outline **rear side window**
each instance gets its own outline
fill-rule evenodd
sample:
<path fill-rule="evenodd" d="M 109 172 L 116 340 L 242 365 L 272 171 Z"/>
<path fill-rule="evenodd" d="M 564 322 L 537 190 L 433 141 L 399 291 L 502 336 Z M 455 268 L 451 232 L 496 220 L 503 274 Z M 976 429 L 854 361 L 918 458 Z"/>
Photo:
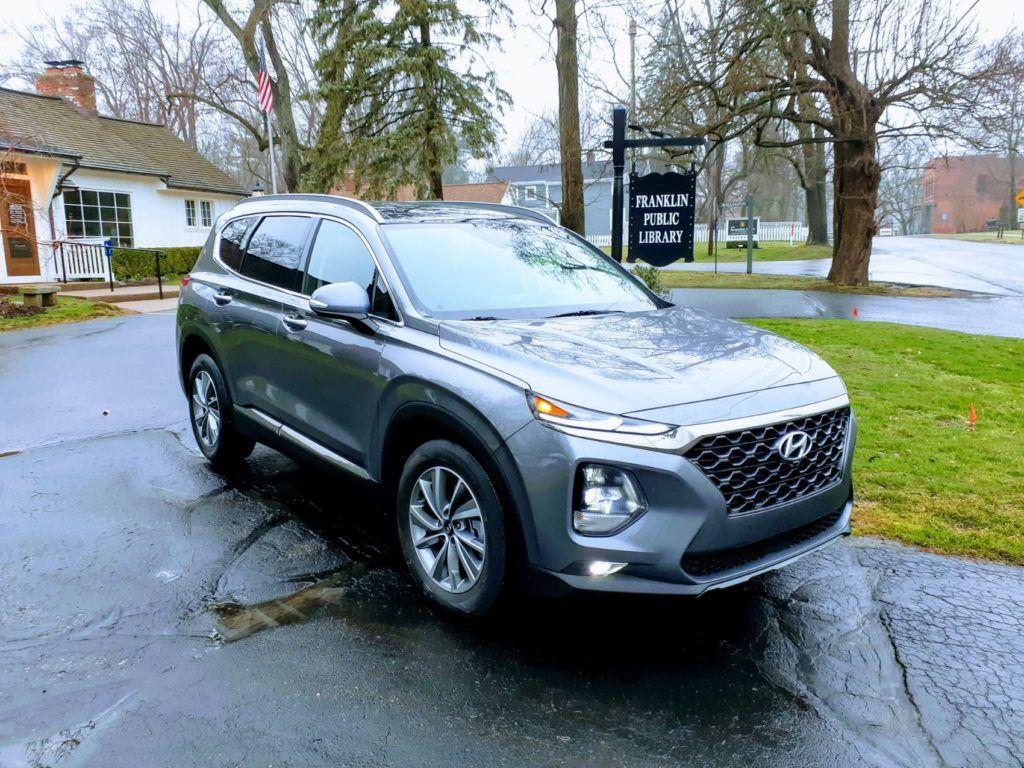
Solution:
<path fill-rule="evenodd" d="M 254 217 L 245 217 L 233 221 L 226 225 L 221 234 L 219 249 L 219 258 L 225 265 L 237 272 L 241 265 L 244 245 L 247 236 L 258 219 Z"/>
<path fill-rule="evenodd" d="M 340 282 L 354 282 L 366 289 L 368 298 L 372 301 L 372 292 L 376 270 L 376 266 L 369 251 L 359 235 L 349 227 L 334 221 L 322 220 L 311 253 L 304 284 L 303 292 L 309 295 L 324 285 Z"/>
<path fill-rule="evenodd" d="M 300 285 L 302 257 L 312 219 L 306 217 L 284 216 L 268 216 L 262 220 L 249 240 L 240 270 L 240 274 L 255 280 L 289 290 L 297 291 Z"/>

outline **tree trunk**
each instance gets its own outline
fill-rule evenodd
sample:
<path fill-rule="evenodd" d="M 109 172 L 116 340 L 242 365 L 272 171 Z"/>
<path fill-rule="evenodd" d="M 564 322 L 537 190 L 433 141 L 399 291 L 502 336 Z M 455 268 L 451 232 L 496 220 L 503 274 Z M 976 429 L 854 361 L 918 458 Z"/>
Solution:
<path fill-rule="evenodd" d="M 868 280 L 868 270 L 873 236 L 876 231 L 875 217 L 881 173 L 877 157 L 877 143 L 873 129 L 866 137 L 836 142 L 834 180 L 835 191 L 834 212 L 834 245 L 832 265 L 828 277 L 831 282 L 847 285 L 865 285 Z"/>
<path fill-rule="evenodd" d="M 556 65 L 558 84 L 559 110 L 559 138 L 561 162 L 562 196 L 560 223 L 580 235 L 585 235 L 585 220 L 578 87 L 577 24 L 575 0 L 555 0 L 555 26 L 557 34 Z"/>
<path fill-rule="evenodd" d="M 436 143 L 435 124 L 438 118 L 437 93 L 437 75 L 433 63 L 424 69 L 422 87 L 426 93 L 427 105 L 424 117 L 425 132 L 423 137 L 425 149 L 423 158 L 429 189 L 430 199 L 443 200 L 443 164 L 440 151 Z M 427 49 L 432 45 L 430 24 L 428 20 L 421 20 L 420 25 L 421 44 Z M 433 61 L 428 57 L 427 61 Z"/>
<path fill-rule="evenodd" d="M 1010 188 L 1010 198 L 1009 215 L 1010 217 L 1009 228 L 1014 230 L 1018 229 L 1017 216 L 1018 205 L 1016 199 L 1017 191 L 1017 153 L 1015 148 L 1011 148 L 1009 154 Z"/>
<path fill-rule="evenodd" d="M 803 146 L 805 158 L 805 173 L 808 232 L 807 244 L 818 245 L 828 245 L 827 222 L 827 173 L 824 144 L 817 143 Z M 820 128 L 814 134 L 822 133 Z"/>

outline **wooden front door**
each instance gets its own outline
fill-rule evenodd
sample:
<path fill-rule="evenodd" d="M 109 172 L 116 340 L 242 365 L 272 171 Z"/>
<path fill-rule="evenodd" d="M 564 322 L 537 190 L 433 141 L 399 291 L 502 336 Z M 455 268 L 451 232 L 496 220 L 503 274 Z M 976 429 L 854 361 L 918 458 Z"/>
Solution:
<path fill-rule="evenodd" d="M 7 276 L 35 276 L 40 274 L 40 270 L 35 232 L 35 219 L 31 196 L 31 188 L 28 180 L 8 179 L 0 179 L 0 227 L 2 231 L 3 247 Z"/>

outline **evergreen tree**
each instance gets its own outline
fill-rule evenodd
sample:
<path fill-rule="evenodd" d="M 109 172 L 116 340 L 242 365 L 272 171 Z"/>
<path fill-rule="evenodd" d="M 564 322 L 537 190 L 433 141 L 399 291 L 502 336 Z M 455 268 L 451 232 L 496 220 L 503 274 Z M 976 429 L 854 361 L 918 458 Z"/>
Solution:
<path fill-rule="evenodd" d="M 471 154 L 482 155 L 496 142 L 496 114 L 511 100 L 497 85 L 495 73 L 480 62 L 480 54 L 495 42 L 495 37 L 452 0 L 320 0 L 312 25 L 322 52 L 316 65 L 326 109 L 312 154 L 307 188 L 326 190 L 350 173 L 360 192 L 372 197 L 391 197 L 400 186 L 413 185 L 419 195 L 441 200 L 443 169 L 456 161 L 460 145 Z M 490 19 L 509 13 L 502 0 L 485 0 Z"/>

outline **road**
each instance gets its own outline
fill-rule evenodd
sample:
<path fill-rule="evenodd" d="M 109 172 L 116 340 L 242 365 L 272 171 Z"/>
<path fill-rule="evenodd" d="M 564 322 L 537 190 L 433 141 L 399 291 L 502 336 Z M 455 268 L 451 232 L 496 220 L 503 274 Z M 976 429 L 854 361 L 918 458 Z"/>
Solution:
<path fill-rule="evenodd" d="M 970 242 L 929 237 L 889 237 L 875 239 L 870 265 L 869 280 L 920 285 L 927 285 L 1008 296 L 1024 296 L 1024 245 Z M 827 259 L 795 261 L 757 262 L 755 253 L 755 272 L 767 274 L 826 276 L 831 262 Z M 714 264 L 703 263 L 675 263 L 670 269 L 705 271 L 714 271 Z M 717 265 L 720 271 L 745 272 L 745 263 L 730 262 Z"/>
<path fill-rule="evenodd" d="M 611 599 L 513 600 L 495 620 L 470 625 L 442 617 L 419 601 L 397 561 L 389 523 L 373 490 L 301 467 L 263 448 L 235 475 L 217 475 L 198 455 L 184 420 L 184 403 L 174 376 L 171 316 L 130 316 L 0 335 L 0 397 L 6 406 L 0 430 L 0 766 L 280 765 L 285 766 L 780 766 L 1019 766 L 1024 749 L 1024 569 L 957 560 L 855 537 L 768 577 L 696 600 Z"/>
<path fill-rule="evenodd" d="M 737 318 L 764 317 L 836 318 L 853 320 L 902 323 L 977 334 L 1024 338 L 1024 296 L 978 296 L 967 298 L 927 298 L 856 295 L 809 291 L 750 289 L 697 289 L 672 289 L 671 300 L 675 303 L 702 309 L 717 316 Z"/>

